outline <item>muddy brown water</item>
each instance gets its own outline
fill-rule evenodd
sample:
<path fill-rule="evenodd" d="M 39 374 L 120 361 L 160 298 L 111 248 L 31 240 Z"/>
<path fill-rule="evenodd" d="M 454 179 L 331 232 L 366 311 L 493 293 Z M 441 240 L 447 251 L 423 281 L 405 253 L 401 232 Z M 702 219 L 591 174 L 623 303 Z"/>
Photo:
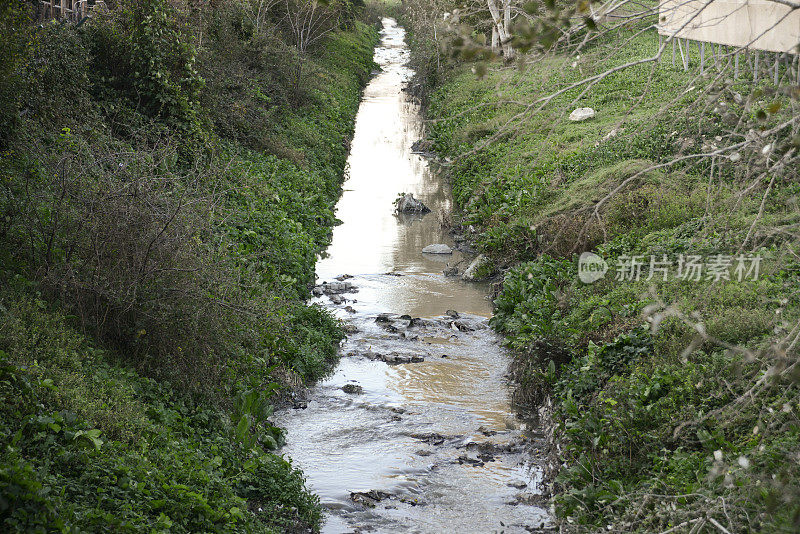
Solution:
<path fill-rule="evenodd" d="M 422 248 L 433 243 L 454 244 L 446 230 L 442 230 L 437 213 L 449 210 L 451 201 L 447 186 L 410 147 L 424 135 L 420 109 L 402 90 L 411 76 L 404 30 L 392 19 L 383 19 L 382 40 L 374 55 L 381 69 L 366 87 L 358 115 L 349 161 L 349 177 L 336 211 L 343 224 L 335 228 L 328 256 L 317 263 L 319 283 L 347 274 L 358 292 L 342 294 L 346 302 L 335 306 L 327 296 L 314 299 L 357 328 L 341 346 L 342 358 L 333 375 L 313 388 L 305 403 L 277 412 L 275 421 L 287 430 L 287 443 L 282 452 L 305 472 L 309 488 L 319 495 L 327 514 L 323 532 L 337 533 L 352 532 L 528 532 L 548 523 L 547 511 L 536 505 L 541 473 L 531 458 L 529 432 L 512 411 L 506 375 L 509 358 L 487 325 L 491 312 L 486 286 L 443 276 L 443 268 L 462 259 L 460 252 L 444 256 L 422 254 Z M 393 214 L 393 203 L 399 192 L 412 192 L 433 210 L 423 217 L 399 217 Z M 424 362 L 389 364 L 382 360 L 398 357 L 423 356 Z M 348 384 L 360 386 L 361 393 L 347 393 L 341 389 Z M 387 322 L 375 322 L 381 313 L 391 314 Z M 459 311 L 458 319 L 446 315 L 447 310 Z M 404 315 L 425 320 L 411 323 Z"/>

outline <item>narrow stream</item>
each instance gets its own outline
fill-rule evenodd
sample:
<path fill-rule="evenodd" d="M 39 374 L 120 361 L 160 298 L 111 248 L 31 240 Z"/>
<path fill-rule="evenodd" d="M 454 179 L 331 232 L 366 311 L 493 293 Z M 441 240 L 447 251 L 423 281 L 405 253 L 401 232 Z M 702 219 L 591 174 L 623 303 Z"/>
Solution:
<path fill-rule="evenodd" d="M 404 30 L 391 19 L 383 19 L 382 41 L 374 55 L 382 70 L 367 85 L 358 115 L 349 161 L 350 173 L 336 214 L 344 223 L 335 229 L 329 255 L 316 266 L 319 283 L 340 280 L 353 286 L 344 294 L 314 298 L 350 323 L 352 332 L 342 347 L 342 359 L 332 376 L 315 387 L 304 404 L 276 413 L 277 423 L 287 429 L 287 444 L 283 450 L 306 474 L 310 489 L 319 495 L 328 515 L 322 532 L 529 532 L 549 522 L 546 511 L 536 505 L 541 474 L 530 460 L 526 430 L 511 410 L 506 377 L 508 358 L 486 323 L 491 313 L 486 286 L 443 276 L 442 269 L 462 259 L 458 250 L 452 255 L 424 255 L 421 248 L 434 243 L 455 244 L 439 222 L 438 212 L 449 211 L 451 203 L 447 186 L 410 147 L 424 135 L 419 107 L 401 90 L 413 73 L 406 65 L 409 56 Z M 412 192 L 433 210 L 424 217 L 404 217 L 393 214 L 393 203 L 399 192 Z"/>

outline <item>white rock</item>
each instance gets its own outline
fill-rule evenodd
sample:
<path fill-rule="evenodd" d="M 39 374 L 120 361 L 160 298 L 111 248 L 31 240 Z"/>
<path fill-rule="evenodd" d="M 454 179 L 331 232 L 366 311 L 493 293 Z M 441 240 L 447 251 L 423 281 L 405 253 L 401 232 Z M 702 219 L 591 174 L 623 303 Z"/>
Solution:
<path fill-rule="evenodd" d="M 620 131 L 616 128 L 615 128 L 610 131 L 603 137 L 603 141 L 606 141 L 617 136 L 619 132 Z"/>
<path fill-rule="evenodd" d="M 444 244 L 433 244 L 425 247 L 422 251 L 423 253 L 436 254 L 452 254 L 452 249 L 448 245 Z"/>
<path fill-rule="evenodd" d="M 484 254 L 480 254 L 480 255 L 476 257 L 462 275 L 462 279 L 466 281 L 475 281 L 479 279 L 476 275 L 478 270 L 490 261 Z"/>
<path fill-rule="evenodd" d="M 569 120 L 576 122 L 587 120 L 595 117 L 595 110 L 591 108 L 576 108 L 569 116 Z"/>

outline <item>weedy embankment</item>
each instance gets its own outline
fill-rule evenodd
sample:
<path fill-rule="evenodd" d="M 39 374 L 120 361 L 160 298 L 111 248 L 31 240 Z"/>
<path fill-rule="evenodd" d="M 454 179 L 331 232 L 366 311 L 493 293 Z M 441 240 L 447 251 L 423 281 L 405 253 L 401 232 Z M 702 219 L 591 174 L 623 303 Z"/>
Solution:
<path fill-rule="evenodd" d="M 371 72 L 376 29 L 359 21 L 363 9 L 346 1 L 308 13 L 305 3 L 224 2 L 202 7 L 163 0 L 116 2 L 80 24 L 52 21 L 39 25 L 32 20 L 34 2 L 5 2 L 0 9 L 0 81 L 0 465 L 0 524 L 17 531 L 304 531 L 318 529 L 321 517 L 318 499 L 305 489 L 302 474 L 273 452 L 282 442 L 283 432 L 269 423 L 273 393 L 313 381 L 330 370 L 342 332 L 334 318 L 320 308 L 305 305 L 317 255 L 328 245 L 361 89 Z M 313 32 L 299 32 L 296 17 L 317 17 Z"/>
<path fill-rule="evenodd" d="M 513 370 L 519 406 L 530 409 L 552 402 L 560 469 L 554 485 L 555 510 L 565 528 L 655 531 L 722 527 L 732 531 L 794 531 L 800 517 L 798 477 L 798 321 L 800 317 L 797 250 L 798 195 L 797 138 L 798 92 L 785 80 L 777 89 L 767 80 L 754 85 L 750 71 L 736 80 L 709 67 L 704 76 L 672 66 L 668 57 L 613 72 L 594 83 L 562 91 L 577 81 L 653 55 L 658 48 L 657 34 L 642 27 L 619 26 L 590 41 L 578 54 L 534 55 L 525 68 L 490 64 L 486 76 L 479 78 L 466 65 L 450 62 L 429 96 L 430 136 L 439 155 L 453 160 L 447 168 L 463 226 L 476 228 L 474 238 L 503 279 L 492 324 L 516 353 Z M 582 282 L 579 257 L 585 251 L 608 272 L 590 283 Z M 577 107 L 592 107 L 597 116 L 582 123 L 566 118 Z"/>

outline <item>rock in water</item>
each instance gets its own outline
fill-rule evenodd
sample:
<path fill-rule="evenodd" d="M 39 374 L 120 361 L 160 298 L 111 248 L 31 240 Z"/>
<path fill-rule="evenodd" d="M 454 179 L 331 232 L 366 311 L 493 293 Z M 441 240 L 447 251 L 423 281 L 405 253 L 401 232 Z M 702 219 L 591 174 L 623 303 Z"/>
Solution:
<path fill-rule="evenodd" d="M 346 384 L 342 387 L 342 391 L 349 394 L 362 394 L 363 392 L 363 387 L 359 385 L 355 384 Z"/>
<path fill-rule="evenodd" d="M 485 254 L 481 254 L 476 257 L 462 275 L 462 279 L 466 281 L 478 281 L 484 277 L 477 275 L 479 274 L 479 270 L 490 262 L 489 258 Z"/>
<path fill-rule="evenodd" d="M 452 254 L 452 249 L 448 245 L 444 244 L 433 244 L 425 247 L 422 251 L 423 253 L 438 254 Z"/>
<path fill-rule="evenodd" d="M 420 201 L 414 198 L 413 194 L 407 193 L 396 201 L 396 211 L 399 213 L 427 213 L 432 211 Z"/>
<path fill-rule="evenodd" d="M 569 116 L 569 120 L 576 122 L 587 120 L 595 117 L 595 110 L 591 108 L 576 108 Z"/>
<path fill-rule="evenodd" d="M 443 270 L 443 274 L 448 277 L 451 277 L 458 276 L 458 268 L 456 267 L 448 267 Z"/>

